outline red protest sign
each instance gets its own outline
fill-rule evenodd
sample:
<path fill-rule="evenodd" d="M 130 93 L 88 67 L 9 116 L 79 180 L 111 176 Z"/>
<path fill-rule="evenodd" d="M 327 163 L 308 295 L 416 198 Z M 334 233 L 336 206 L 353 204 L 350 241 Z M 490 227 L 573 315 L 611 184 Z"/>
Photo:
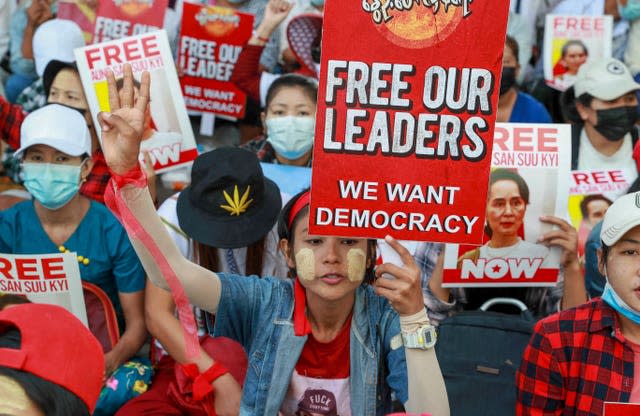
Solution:
<path fill-rule="evenodd" d="M 326 2 L 313 166 L 310 233 L 379 238 L 389 234 L 404 240 L 481 243 L 484 218 L 483 203 L 486 193 L 508 8 L 508 3 L 502 0 L 488 0 L 483 2 L 434 0 L 418 2 L 408 0 L 344 2 L 335 0 Z"/>
<path fill-rule="evenodd" d="M 640 404 L 628 403 L 623 403 L 605 402 L 603 416 L 634 416 L 640 414 Z"/>
<path fill-rule="evenodd" d="M 168 0 L 101 0 L 98 7 L 95 20 L 93 43 L 98 43 L 122 38 L 154 31 L 163 27 L 164 17 L 168 4 Z"/>
<path fill-rule="evenodd" d="M 246 98 L 246 94 L 229 81 L 243 46 L 251 38 L 254 16 L 228 8 L 184 3 L 183 16 L 178 55 L 178 63 L 182 71 L 180 81 L 186 106 L 190 110 L 211 113 L 239 118 L 244 117 Z"/>
<path fill-rule="evenodd" d="M 85 3 L 74 0 L 58 0 L 58 7 L 57 18 L 61 19 L 70 20 L 76 23 L 81 29 L 83 33 L 85 41 L 89 43 L 93 37 L 95 20 L 96 15 L 94 10 Z"/>
<path fill-rule="evenodd" d="M 86 312 L 83 295 L 79 267 L 76 253 L 63 253 L 24 255 L 17 255 L 0 253 L 0 293 L 18 294 L 27 297 L 31 302 L 53 304 L 64 307 L 78 317 L 82 322 L 87 323 Z"/>

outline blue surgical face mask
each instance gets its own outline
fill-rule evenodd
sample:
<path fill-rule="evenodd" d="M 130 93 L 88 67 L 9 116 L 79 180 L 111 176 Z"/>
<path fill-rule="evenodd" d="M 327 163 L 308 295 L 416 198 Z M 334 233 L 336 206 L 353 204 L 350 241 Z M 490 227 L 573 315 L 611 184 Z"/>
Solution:
<path fill-rule="evenodd" d="M 315 7 L 320 7 L 324 6 L 325 1 L 323 0 L 310 0 L 311 5 Z"/>
<path fill-rule="evenodd" d="M 282 117 L 272 117 L 265 119 L 268 135 L 267 139 L 277 153 L 288 160 L 293 160 L 298 159 L 304 155 L 312 148 L 315 130 L 315 118 L 308 116 L 286 116 Z"/>
<path fill-rule="evenodd" d="M 33 197 L 45 207 L 51 210 L 56 210 L 67 204 L 79 191 L 82 165 L 66 165 L 46 163 L 30 163 L 26 162 L 22 164 L 22 173 L 25 187 Z"/>
<path fill-rule="evenodd" d="M 622 6 L 618 1 L 618 9 L 621 17 L 626 20 L 630 22 L 640 18 L 640 0 L 628 0 L 626 6 Z"/>
<path fill-rule="evenodd" d="M 636 324 L 640 324 L 640 313 L 632 308 L 623 301 L 618 295 L 610 285 L 608 281 L 605 285 L 603 293 L 601 297 L 604 302 L 605 302 L 615 310 L 622 315 L 629 319 Z"/>

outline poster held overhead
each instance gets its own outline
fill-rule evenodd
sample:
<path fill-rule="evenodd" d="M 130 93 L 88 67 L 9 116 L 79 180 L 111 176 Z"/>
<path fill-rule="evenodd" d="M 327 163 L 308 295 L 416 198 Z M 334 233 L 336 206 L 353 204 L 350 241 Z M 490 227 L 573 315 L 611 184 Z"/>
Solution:
<path fill-rule="evenodd" d="M 106 76 L 109 71 L 113 71 L 116 79 L 122 79 L 124 64 L 129 63 L 132 68 L 135 80 L 139 82 L 142 72 L 149 71 L 151 79 L 150 102 L 148 112 L 145 116 L 145 126 L 141 146 L 141 152 L 148 152 L 154 164 L 154 169 L 160 173 L 183 166 L 193 161 L 198 155 L 194 136 L 181 92 L 174 61 L 171 54 L 165 30 L 121 39 L 76 49 L 75 52 L 78 68 L 99 139 L 101 135 L 100 123 L 96 120 L 100 111 L 110 112 Z"/>
<path fill-rule="evenodd" d="M 76 253 L 63 253 L 32 255 L 17 255 L 0 253 L 0 293 L 21 295 L 27 297 L 32 303 L 42 303 L 58 305 L 66 309 L 87 325 L 87 319 L 77 255 Z"/>
<path fill-rule="evenodd" d="M 369 0 L 350 2 L 326 1 L 313 163 L 310 234 L 381 238 L 388 234 L 403 240 L 481 243 L 484 210 L 478 202 L 485 199 L 509 3 L 501 0 L 446 2 L 382 2 Z"/>
<path fill-rule="evenodd" d="M 573 85 L 579 68 L 588 61 L 611 57 L 612 49 L 613 16 L 609 15 L 590 16 L 586 15 L 546 15 L 544 42 L 544 75 L 546 84 L 559 91 L 564 91 Z"/>
<path fill-rule="evenodd" d="M 484 230 L 483 245 L 479 247 L 447 244 L 445 248 L 443 282 L 443 287 L 554 286 L 558 278 L 560 263 L 560 249 L 536 243 L 539 237 L 552 229 L 552 225 L 540 221 L 541 216 L 566 217 L 570 163 L 570 149 L 571 127 L 564 124 L 536 124 L 496 123 L 488 197 L 481 204 L 486 213 L 486 222 L 481 224 Z"/>
<path fill-rule="evenodd" d="M 178 64 L 181 69 L 180 83 L 187 108 L 190 110 L 238 118 L 244 118 L 246 100 L 246 94 L 233 84 L 230 79 L 243 46 L 251 37 L 254 19 L 253 15 L 236 11 L 230 8 L 184 3 L 183 14 L 178 50 Z"/>

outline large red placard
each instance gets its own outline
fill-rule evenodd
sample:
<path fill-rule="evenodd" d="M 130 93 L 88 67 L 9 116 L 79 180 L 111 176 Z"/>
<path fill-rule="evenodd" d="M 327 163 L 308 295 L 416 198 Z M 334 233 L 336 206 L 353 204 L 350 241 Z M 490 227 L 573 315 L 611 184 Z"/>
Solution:
<path fill-rule="evenodd" d="M 228 8 L 185 3 L 178 52 L 178 64 L 181 69 L 180 83 L 187 108 L 194 111 L 206 112 L 238 118 L 244 117 L 246 101 L 246 94 L 233 84 L 230 79 L 243 46 L 251 37 L 254 19 L 253 15 L 236 11 Z"/>
<path fill-rule="evenodd" d="M 323 32 L 321 72 L 313 166 L 310 232 L 319 234 L 379 238 L 388 234 L 401 239 L 479 244 L 482 240 L 486 194 L 509 2 L 502 0 L 487 0 L 482 2 L 433 0 L 375 0 L 349 1 L 327 0 Z"/>

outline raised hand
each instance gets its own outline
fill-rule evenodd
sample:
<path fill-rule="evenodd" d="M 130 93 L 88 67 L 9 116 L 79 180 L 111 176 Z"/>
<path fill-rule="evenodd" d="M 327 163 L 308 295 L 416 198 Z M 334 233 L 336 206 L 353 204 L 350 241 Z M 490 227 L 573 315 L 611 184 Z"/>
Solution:
<path fill-rule="evenodd" d="M 263 38 L 269 38 L 273 31 L 285 20 L 294 5 L 286 0 L 269 0 L 264 13 L 263 18 L 259 26 L 256 30 L 256 33 Z"/>
<path fill-rule="evenodd" d="M 102 132 L 102 149 L 109 168 L 118 175 L 123 175 L 138 166 L 139 162 L 140 143 L 144 129 L 145 112 L 149 101 L 150 77 L 148 72 L 143 72 L 138 96 L 135 98 L 132 70 L 130 64 L 124 64 L 124 80 L 122 90 L 118 92 L 115 77 L 111 71 L 107 76 L 110 113 L 101 112 L 98 117 Z"/>
<path fill-rule="evenodd" d="M 386 263 L 375 268 L 376 279 L 374 287 L 377 294 L 386 298 L 394 309 L 402 316 L 409 316 L 417 313 L 424 308 L 423 297 L 421 285 L 421 275 L 420 270 L 410 252 L 396 240 L 388 236 L 384 239 L 398 254 L 403 262 L 404 266 L 400 267 L 391 263 Z M 380 277 L 385 273 L 392 275 L 396 279 L 391 279 Z"/>

